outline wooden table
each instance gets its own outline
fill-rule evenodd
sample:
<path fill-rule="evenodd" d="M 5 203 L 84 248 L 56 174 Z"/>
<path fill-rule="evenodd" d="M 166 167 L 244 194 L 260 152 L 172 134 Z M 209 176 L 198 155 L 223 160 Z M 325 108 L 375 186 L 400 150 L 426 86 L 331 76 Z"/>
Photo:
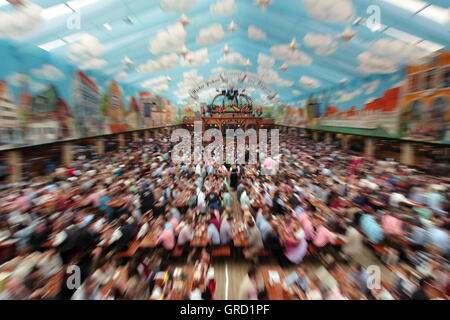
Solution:
<path fill-rule="evenodd" d="M 159 235 L 159 233 L 158 229 L 154 228 L 151 231 L 146 234 L 142 240 L 139 245 L 139 247 L 148 248 L 154 248 L 156 247 L 156 243 Z"/>
<path fill-rule="evenodd" d="M 127 250 L 125 251 L 119 252 L 114 255 L 115 258 L 129 258 L 133 256 L 139 248 L 140 246 L 141 241 L 137 240 L 133 240 L 135 241 L 131 242 Z"/>
<path fill-rule="evenodd" d="M 10 260 L 14 256 L 16 249 L 16 245 L 18 241 L 17 239 L 7 239 L 1 242 L 0 243 L 0 264 Z"/>
<path fill-rule="evenodd" d="M 106 203 L 107 206 L 115 208 L 118 208 L 122 206 L 126 203 L 126 200 L 124 199 L 114 199 L 112 200 L 111 200 L 107 202 Z"/>
<path fill-rule="evenodd" d="M 54 239 L 51 239 L 47 241 L 41 246 L 44 248 L 53 248 L 54 246 Z"/>
<path fill-rule="evenodd" d="M 206 247 L 209 243 L 208 232 L 208 228 L 206 224 L 200 224 L 198 225 L 197 225 L 194 232 L 194 236 L 190 244 L 193 247 Z M 201 227 L 204 227 L 202 231 L 200 231 Z"/>
<path fill-rule="evenodd" d="M 191 266 L 185 266 L 181 268 L 182 270 L 182 274 L 183 274 L 187 275 L 185 279 L 181 279 L 181 277 L 174 277 L 173 282 L 174 280 L 174 286 L 178 280 L 179 281 L 181 282 L 181 290 L 174 290 L 172 289 L 170 293 L 163 299 L 168 300 L 183 300 L 186 295 L 189 295 L 192 289 L 193 281 L 193 267 Z"/>
<path fill-rule="evenodd" d="M 234 246 L 237 247 L 247 247 L 249 243 L 248 242 L 248 237 L 246 228 L 244 226 L 243 230 L 239 230 L 240 225 L 242 221 L 236 221 L 236 222 L 232 224 L 233 240 Z"/>
<path fill-rule="evenodd" d="M 297 298 L 293 295 L 283 289 L 283 284 L 285 277 L 283 270 L 278 266 L 265 266 L 260 268 L 263 277 L 264 283 L 267 289 L 268 295 L 269 300 L 297 300 Z M 280 282 L 276 283 L 270 284 L 270 280 L 269 271 L 274 271 L 279 274 Z"/>
<path fill-rule="evenodd" d="M 425 291 L 430 298 L 431 299 L 443 299 L 448 300 L 448 296 L 438 288 L 433 286 L 434 285 L 428 284 L 430 285 L 426 286 Z M 425 278 L 426 276 L 413 267 L 406 265 L 408 266 L 405 266 L 409 271 L 410 272 L 421 278 Z M 403 270 L 397 266 L 388 266 L 388 269 L 392 272 L 396 274 L 404 274 Z"/>
<path fill-rule="evenodd" d="M 63 284 L 64 276 L 66 272 L 67 271 L 63 268 L 59 271 L 48 280 L 48 284 L 46 286 L 46 290 L 44 298 L 49 297 L 47 298 L 52 298 L 56 296 L 61 290 Z"/>
<path fill-rule="evenodd" d="M 114 286 L 121 287 L 122 291 L 126 285 L 128 275 L 125 267 L 119 267 L 115 272 L 113 276 L 106 284 L 102 289 L 101 292 L 101 296 L 104 298 L 108 298 Z"/>
<path fill-rule="evenodd" d="M 384 203 L 377 199 L 370 197 L 369 198 L 369 202 L 373 205 L 377 207 L 382 208 L 386 206 L 385 203 Z"/>
<path fill-rule="evenodd" d="M 319 211 L 321 211 L 324 213 L 328 213 L 331 209 L 323 203 L 320 199 L 311 197 L 307 197 L 307 199 L 306 200 Z"/>

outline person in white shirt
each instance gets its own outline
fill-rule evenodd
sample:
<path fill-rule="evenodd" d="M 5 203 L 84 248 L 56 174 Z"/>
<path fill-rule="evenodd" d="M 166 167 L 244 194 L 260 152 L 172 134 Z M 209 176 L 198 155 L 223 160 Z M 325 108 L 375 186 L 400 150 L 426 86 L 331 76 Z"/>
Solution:
<path fill-rule="evenodd" d="M 396 192 L 392 193 L 389 199 L 389 204 L 392 206 L 397 208 L 398 207 L 400 203 L 404 203 L 411 204 L 413 203 L 407 199 L 405 195 L 399 192 Z"/>
<path fill-rule="evenodd" d="M 193 218 L 188 218 L 188 219 L 183 227 L 180 232 L 178 236 L 177 245 L 181 246 L 188 244 L 191 240 L 192 241 L 194 235 L 194 231 L 193 226 L 194 228 L 195 222 L 191 219 Z"/>
<path fill-rule="evenodd" d="M 141 239 L 142 238 L 148 233 L 149 229 L 149 227 L 148 222 L 145 222 L 140 229 L 137 236 L 137 239 Z"/>
<path fill-rule="evenodd" d="M 210 221 L 208 221 L 208 227 L 207 231 L 208 237 L 209 238 L 212 245 L 220 245 L 220 236 L 219 232 L 214 224 Z"/>
<path fill-rule="evenodd" d="M 342 247 L 342 251 L 345 255 L 347 259 L 352 259 L 357 262 L 357 258 L 361 257 L 364 249 L 363 242 L 363 237 L 360 232 L 351 225 L 349 225 L 344 219 L 342 222 L 344 228 L 346 228 L 346 232 L 344 238 L 345 243 Z"/>
<path fill-rule="evenodd" d="M 200 164 L 199 162 L 196 166 L 195 173 L 200 176 L 201 176 L 202 172 L 202 161 Z"/>
<path fill-rule="evenodd" d="M 247 194 L 247 191 L 245 187 L 240 197 L 240 200 L 241 208 L 248 207 L 250 207 L 251 204 L 250 199 Z"/>
<path fill-rule="evenodd" d="M 142 215 L 140 210 L 134 203 L 132 206 L 132 216 L 134 217 L 138 224 L 140 224 L 142 220 Z"/>
<path fill-rule="evenodd" d="M 115 271 L 115 269 L 112 263 L 113 262 L 105 262 L 93 273 L 92 277 L 94 281 L 100 285 L 105 286 L 110 280 L 113 276 Z"/>
<path fill-rule="evenodd" d="M 50 277 L 56 274 L 62 268 L 63 264 L 62 258 L 61 257 L 59 253 L 54 249 L 50 249 L 42 254 L 42 259 L 38 262 L 37 266 L 42 269 L 42 274 L 46 277 Z"/>
<path fill-rule="evenodd" d="M 86 280 L 74 293 L 71 299 L 72 300 L 100 300 L 101 298 L 99 286 L 93 278 L 92 277 L 87 279 Z"/>
<path fill-rule="evenodd" d="M 206 207 L 206 203 L 205 201 L 206 197 L 205 193 L 205 189 L 203 186 L 198 194 L 197 199 L 197 205 L 201 207 Z"/>

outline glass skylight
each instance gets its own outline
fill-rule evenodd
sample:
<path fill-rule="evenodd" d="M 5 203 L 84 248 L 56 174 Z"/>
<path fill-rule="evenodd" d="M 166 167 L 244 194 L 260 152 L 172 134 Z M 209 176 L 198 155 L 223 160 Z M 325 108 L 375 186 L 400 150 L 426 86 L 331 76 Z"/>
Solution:
<path fill-rule="evenodd" d="M 424 1 L 420 0 L 383 0 L 383 1 L 391 4 L 398 7 L 409 11 L 414 13 L 420 10 L 426 6 L 428 5 L 428 3 Z"/>
<path fill-rule="evenodd" d="M 393 37 L 404 42 L 409 43 L 416 43 L 420 41 L 422 39 L 413 35 L 394 28 L 392 27 L 390 27 L 384 31 L 384 33 Z"/>
<path fill-rule="evenodd" d="M 50 51 L 57 48 L 65 45 L 66 43 L 66 42 L 60 39 L 56 39 L 58 40 L 50 41 L 50 42 L 37 46 L 44 50 L 49 51 Z"/>
<path fill-rule="evenodd" d="M 438 23 L 443 24 L 449 23 L 449 19 L 450 11 L 441 7 L 435 5 L 431 5 L 420 12 L 417 14 L 423 16 Z"/>
<path fill-rule="evenodd" d="M 45 19 L 49 20 L 59 16 L 73 12 L 67 5 L 63 3 L 63 4 L 56 5 L 43 10 L 41 14 L 41 16 Z"/>

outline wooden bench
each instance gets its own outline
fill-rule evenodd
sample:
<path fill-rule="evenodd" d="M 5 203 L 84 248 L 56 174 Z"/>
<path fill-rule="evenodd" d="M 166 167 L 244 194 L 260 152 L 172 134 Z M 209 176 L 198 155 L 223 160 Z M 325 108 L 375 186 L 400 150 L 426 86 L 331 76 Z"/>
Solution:
<path fill-rule="evenodd" d="M 381 256 L 382 256 L 388 253 L 386 249 L 381 245 L 379 245 L 368 242 L 369 246 L 371 246 L 375 251 L 375 252 Z"/>
<path fill-rule="evenodd" d="M 227 257 L 231 255 L 231 251 L 229 245 L 223 245 L 212 249 L 212 251 L 211 255 L 215 257 Z"/>
<path fill-rule="evenodd" d="M 139 247 L 140 243 L 140 241 L 136 240 L 131 243 L 128 250 L 123 252 L 116 253 L 114 256 L 116 258 L 129 258 L 133 256 L 136 252 Z"/>
<path fill-rule="evenodd" d="M 317 251 L 313 244 L 312 243 L 308 243 L 307 253 L 308 257 L 310 254 L 311 256 L 316 254 L 317 252 Z"/>
<path fill-rule="evenodd" d="M 175 247 L 171 253 L 171 256 L 174 257 L 181 257 L 183 253 L 183 248 L 178 246 L 175 246 Z"/>
<path fill-rule="evenodd" d="M 271 251 L 270 251 L 266 249 L 263 249 L 259 251 L 258 256 L 261 257 L 268 257 L 272 256 L 272 255 Z"/>

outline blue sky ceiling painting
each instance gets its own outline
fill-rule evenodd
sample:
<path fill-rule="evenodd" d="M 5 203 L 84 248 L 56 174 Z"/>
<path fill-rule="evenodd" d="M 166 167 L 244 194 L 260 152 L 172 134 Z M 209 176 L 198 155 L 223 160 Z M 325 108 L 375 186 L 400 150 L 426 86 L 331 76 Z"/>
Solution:
<path fill-rule="evenodd" d="M 111 0 L 79 0 L 65 1 L 44 0 L 31 2 L 23 9 L 16 9 L 5 1 L 0 1 L 0 38 L 13 38 L 19 42 L 21 50 L 28 52 L 34 46 L 41 46 L 42 52 L 33 52 L 37 60 L 48 51 L 55 57 L 55 64 L 37 65 L 31 79 L 31 89 L 41 89 L 43 79 L 64 82 L 64 60 L 89 75 L 96 71 L 106 79 L 112 79 L 140 90 L 146 90 L 168 99 L 175 105 L 182 106 L 192 102 L 188 92 L 193 85 L 223 70 L 238 69 L 254 73 L 277 90 L 279 100 L 285 102 L 295 101 L 297 97 L 329 88 L 354 79 L 378 74 L 395 73 L 408 62 L 420 59 L 435 50 L 448 47 L 450 40 L 447 19 L 449 1 L 391 0 L 366 1 L 334 0 Z M 202 92 L 200 99 L 207 101 L 215 94 L 215 89 Z M 257 91 L 254 98 L 260 103 L 270 103 L 265 95 Z M 14 73 L 9 73 L 2 69 L 1 79 L 14 78 Z M 371 5 L 376 5 L 377 10 L 369 10 Z M 101 78 L 96 85 L 103 86 Z M 415 15 L 423 7 L 427 7 Z"/>

